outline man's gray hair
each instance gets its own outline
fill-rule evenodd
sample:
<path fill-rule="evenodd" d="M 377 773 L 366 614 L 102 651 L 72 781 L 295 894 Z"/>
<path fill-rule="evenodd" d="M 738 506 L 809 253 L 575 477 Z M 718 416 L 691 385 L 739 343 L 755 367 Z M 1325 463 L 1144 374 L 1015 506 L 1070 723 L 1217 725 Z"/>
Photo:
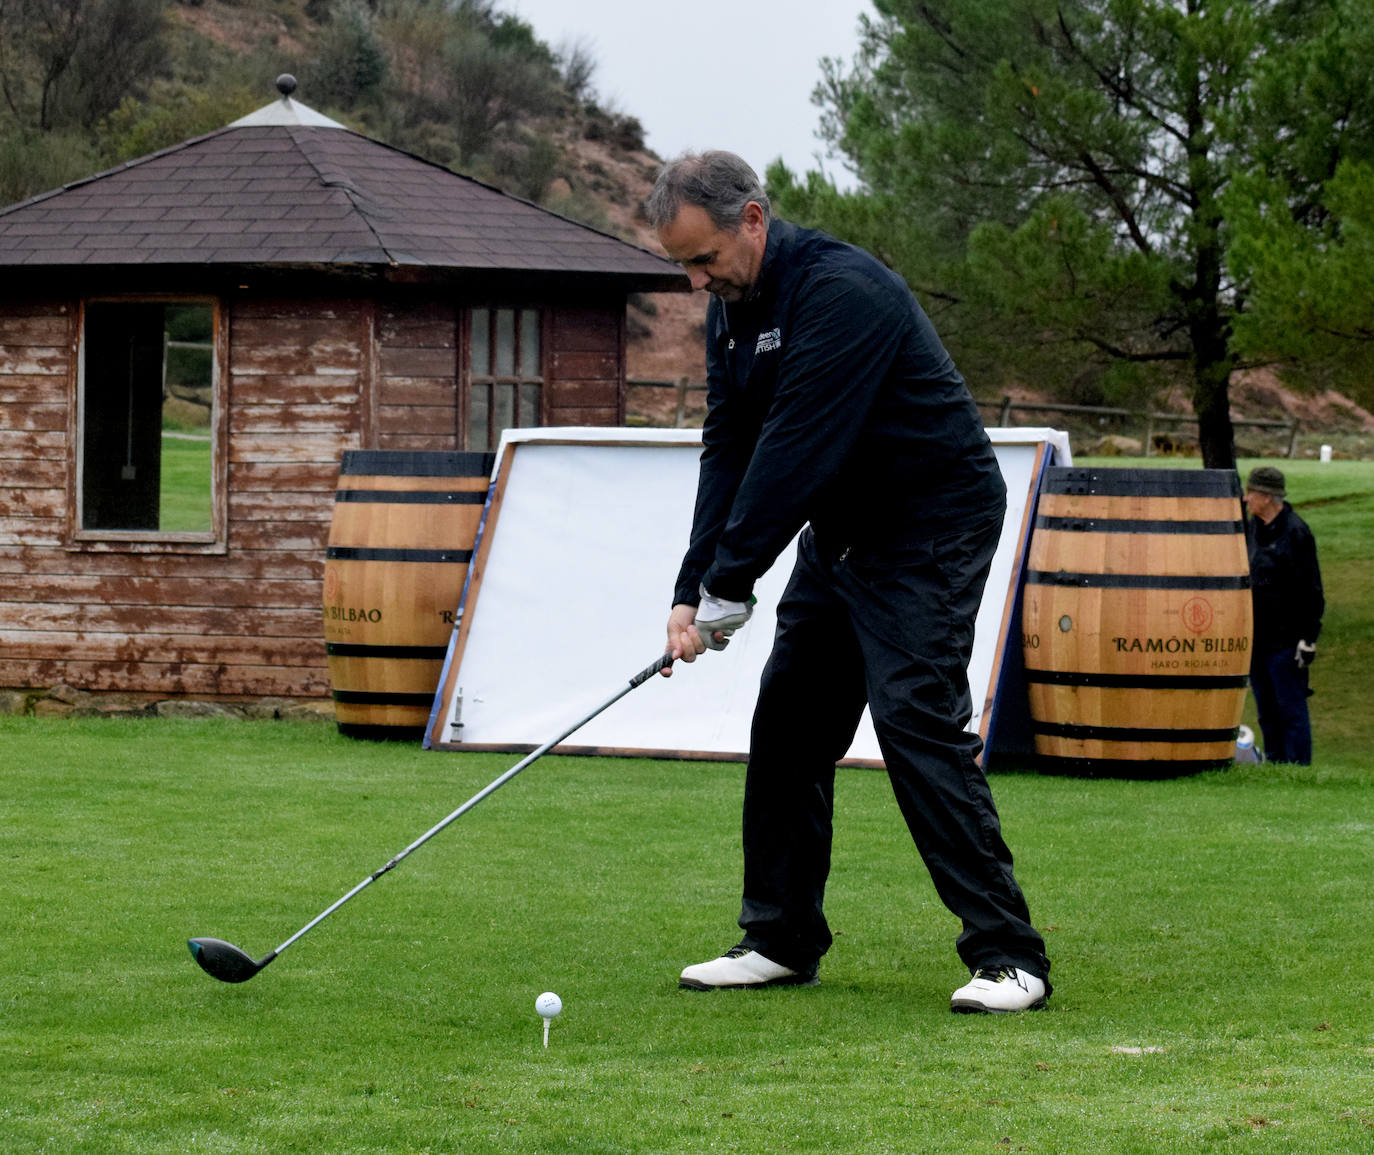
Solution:
<path fill-rule="evenodd" d="M 739 228 L 746 205 L 752 201 L 763 209 L 765 224 L 772 218 L 770 202 L 756 173 L 741 157 L 727 151 L 713 150 L 698 154 L 689 151 L 668 163 L 659 174 L 644 207 L 648 223 L 655 229 L 663 228 L 674 220 L 684 205 L 695 205 L 703 209 L 717 228 L 734 232 Z"/>

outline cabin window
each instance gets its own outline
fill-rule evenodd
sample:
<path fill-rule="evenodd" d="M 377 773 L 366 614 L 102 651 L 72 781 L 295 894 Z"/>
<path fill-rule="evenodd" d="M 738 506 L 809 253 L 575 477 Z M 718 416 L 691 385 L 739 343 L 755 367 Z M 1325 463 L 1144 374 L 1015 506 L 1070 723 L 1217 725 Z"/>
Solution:
<path fill-rule="evenodd" d="M 469 363 L 468 448 L 477 452 L 496 449 L 502 431 L 508 428 L 542 426 L 543 382 L 541 319 L 538 309 L 487 309 L 471 309 L 469 320 Z"/>
<path fill-rule="evenodd" d="M 84 312 L 80 390 L 79 474 L 80 478 L 79 530 L 85 535 L 142 537 L 151 535 L 185 541 L 207 541 L 215 538 L 215 388 L 216 384 L 215 307 L 211 302 L 87 301 Z"/>

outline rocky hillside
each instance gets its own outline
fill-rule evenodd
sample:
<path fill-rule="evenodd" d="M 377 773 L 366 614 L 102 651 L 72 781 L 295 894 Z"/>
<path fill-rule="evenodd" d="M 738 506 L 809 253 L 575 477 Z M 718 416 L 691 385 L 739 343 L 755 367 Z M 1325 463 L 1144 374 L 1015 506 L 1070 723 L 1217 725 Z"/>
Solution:
<path fill-rule="evenodd" d="M 662 386 L 639 385 L 630 387 L 630 418 L 638 424 L 675 425 L 678 417 L 679 392 L 668 383 L 704 384 L 705 364 L 703 343 L 706 296 L 700 293 L 659 293 L 637 295 L 628 308 L 627 375 L 631 381 L 662 381 Z M 663 160 L 650 151 L 609 140 L 563 138 L 566 173 L 561 178 L 570 194 L 577 187 L 596 199 L 615 235 L 661 255 L 654 233 L 643 218 L 642 207 Z M 688 388 L 683 424 L 698 425 L 704 413 L 704 390 Z M 550 200 L 556 206 L 563 190 L 556 181 Z"/>

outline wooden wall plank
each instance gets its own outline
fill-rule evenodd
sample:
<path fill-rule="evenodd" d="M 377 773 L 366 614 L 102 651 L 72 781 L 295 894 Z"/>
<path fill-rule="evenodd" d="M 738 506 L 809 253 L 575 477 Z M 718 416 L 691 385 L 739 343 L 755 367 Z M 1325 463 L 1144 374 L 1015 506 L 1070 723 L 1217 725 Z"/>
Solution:
<path fill-rule="evenodd" d="M 332 519 L 333 505 L 332 497 L 314 493 L 271 491 L 230 493 L 230 519 L 235 522 L 250 521 L 307 521 L 328 523 Z"/>
<path fill-rule="evenodd" d="M 432 437 L 445 437 L 453 435 L 455 427 L 454 409 L 450 407 L 393 406 L 384 404 L 379 411 L 381 429 L 389 434 L 428 435 Z"/>
<path fill-rule="evenodd" d="M 379 434 L 378 448 L 386 450 L 401 451 L 446 451 L 462 449 L 456 434 L 441 436 L 433 434 L 404 434 L 384 432 Z"/>
<path fill-rule="evenodd" d="M 0 603 L 12 603 L 81 606 L 96 602 L 109 606 L 172 606 L 222 609 L 312 609 L 319 612 L 323 589 L 317 582 L 284 579 L 220 580 L 212 585 L 195 576 L 157 577 L 89 574 L 30 574 L 21 582 L 0 574 Z"/>
<path fill-rule="evenodd" d="M 55 375 L 13 374 L 0 376 L 0 403 L 18 403 L 29 404 L 45 402 L 67 402 L 66 374 Z"/>
<path fill-rule="evenodd" d="M 361 381 L 359 375 L 353 372 L 330 374 L 250 373 L 240 372 L 234 376 L 232 404 L 275 405 L 329 405 L 343 407 L 357 404 L 360 398 Z"/>
<path fill-rule="evenodd" d="M 44 489 L 65 489 L 68 470 L 66 461 L 49 460 L 6 460 L 0 471 L 0 487 L 24 487 Z"/>
<path fill-rule="evenodd" d="M 230 440 L 230 463 L 260 463 L 297 464 L 304 462 L 331 463 L 336 468 L 345 450 L 359 448 L 357 433 L 327 433 L 299 434 L 274 431 L 264 433 L 231 431 Z"/>
<path fill-rule="evenodd" d="M 552 369 L 551 374 L 556 381 L 586 379 L 609 380 L 613 382 L 617 379 L 618 361 L 614 351 L 554 351 L 551 360 Z"/>
<path fill-rule="evenodd" d="M 452 411 L 456 410 L 458 390 L 454 377 L 441 378 L 385 377 L 381 379 L 379 403 L 384 406 L 412 406 L 445 407 Z"/>
<path fill-rule="evenodd" d="M 69 342 L 70 322 L 68 316 L 47 312 L 41 312 L 29 315 L 12 315 L 8 306 L 0 308 L 0 345 L 21 346 L 65 347 Z"/>
<path fill-rule="evenodd" d="M 0 343 L 0 375 L 27 375 L 65 377 L 69 360 L 66 346 L 58 347 L 8 345 Z"/>
<path fill-rule="evenodd" d="M 568 407 L 550 410 L 548 425 L 581 426 L 616 426 L 618 419 L 618 407 L 595 407 L 581 408 Z"/>
<path fill-rule="evenodd" d="M 64 545 L 65 529 L 65 518 L 55 518 L 13 517 L 0 515 L 0 543 L 23 543 L 27 545 L 56 548 Z"/>
<path fill-rule="evenodd" d="M 64 401 L 60 403 L 34 404 L 28 403 L 9 404 L 5 408 L 3 421 L 6 428 L 15 431 L 67 431 L 68 406 Z"/>
<path fill-rule="evenodd" d="M 243 461 L 230 463 L 229 484 L 231 494 L 259 490 L 286 490 L 312 492 L 331 492 L 335 489 L 342 457 L 336 460 L 320 462 L 293 462 Z"/>
<path fill-rule="evenodd" d="M 17 431 L 0 428 L 0 458 L 60 460 L 66 462 L 67 437 L 65 432 L 41 432 Z"/>
<path fill-rule="evenodd" d="M 578 307 L 563 306 L 550 310 L 548 330 L 552 347 L 557 352 L 593 351 L 614 351 L 618 346 L 620 321 L 619 310 L 621 306 L 616 305 Z"/>
<path fill-rule="evenodd" d="M 384 302 L 379 310 L 378 331 L 382 344 L 401 344 L 417 346 L 457 348 L 457 311 L 453 305 L 439 301 L 421 301 L 399 302 Z"/>
<path fill-rule="evenodd" d="M 131 668 L 130 662 L 100 663 L 65 657 L 46 661 L 0 661 L 0 686 L 47 687 L 63 682 L 82 689 L 98 692 L 136 691 L 172 695 L 271 696 L 320 698 L 329 696 L 328 673 L 323 669 L 269 665 L 197 665 L 138 663 Z"/>
<path fill-rule="evenodd" d="M 0 484 L 0 516 L 60 519 L 65 515 L 66 503 L 66 488 L 46 489 L 8 485 L 10 478 L 6 476 Z"/>
<path fill-rule="evenodd" d="M 290 404 L 236 404 L 231 415 L 231 431 L 274 432 L 347 432 L 347 423 L 338 405 L 297 403 Z"/>
<path fill-rule="evenodd" d="M 360 315 L 361 304 L 358 298 L 328 298 L 316 296 L 244 296 L 236 297 L 231 303 L 235 321 L 262 320 L 266 321 L 299 320 L 310 322 L 337 322 L 356 318 Z"/>
<path fill-rule="evenodd" d="M 11 299 L 0 302 L 0 315 L 13 318 L 62 316 L 68 314 L 72 308 L 70 302 L 64 298 L 40 299 L 28 298 Z"/>
<path fill-rule="evenodd" d="M 358 374 L 362 349 L 359 343 L 336 337 L 321 345 L 251 346 L 246 347 L 236 344 L 231 354 L 230 372 L 236 377 L 246 374 L 268 374 L 335 375 L 353 378 Z"/>
<path fill-rule="evenodd" d="M 145 633 L 135 638 L 118 633 L 7 630 L 0 633 L 0 650 L 8 660 L 47 661 L 64 654 L 93 662 L 112 661 L 141 664 L 152 663 L 306 666 L 321 668 L 326 667 L 325 644 L 321 639 L 252 637 L 232 635 L 181 635 Z"/>
<path fill-rule="evenodd" d="M 327 543 L 329 528 L 327 522 L 310 523 L 304 522 L 264 522 L 236 520 L 230 524 L 230 549 L 318 553 L 322 559 Z"/>
<path fill-rule="evenodd" d="M 233 553 L 213 558 L 212 572 L 207 573 L 207 558 L 186 554 L 150 554 L 137 557 L 136 573 L 146 577 L 189 578 L 204 584 L 209 576 L 215 582 L 261 582 L 265 580 L 285 580 L 315 583 L 304 592 L 302 604 L 318 603 L 324 566 L 324 554 L 262 550 Z M 132 570 L 130 556 L 121 553 L 58 551 L 30 544 L 4 544 L 0 537 L 0 587 L 9 575 L 19 575 L 21 584 L 36 575 L 96 576 L 122 578 L 129 576 Z"/>
<path fill-rule="evenodd" d="M 385 345 L 380 350 L 379 370 L 382 377 L 446 377 L 452 381 L 456 373 L 456 354 L 452 348 L 432 348 Z"/>
<path fill-rule="evenodd" d="M 547 390 L 547 405 L 555 411 L 567 408 L 604 407 L 615 407 L 619 389 L 614 381 L 558 381 L 550 384 Z"/>
<path fill-rule="evenodd" d="M 361 315 L 361 305 L 353 305 L 333 316 L 323 316 L 311 310 L 288 315 L 283 312 L 256 316 L 235 309 L 235 349 L 231 351 L 231 366 L 236 355 L 252 354 L 266 350 L 290 350 L 308 347 L 349 349 L 357 346 L 357 324 Z"/>
<path fill-rule="evenodd" d="M 152 631 L 185 634 L 310 638 L 323 636 L 322 613 L 319 607 L 294 609 L 227 607 L 97 604 L 29 604 L 0 601 L 0 630 L 94 632 L 139 635 Z"/>

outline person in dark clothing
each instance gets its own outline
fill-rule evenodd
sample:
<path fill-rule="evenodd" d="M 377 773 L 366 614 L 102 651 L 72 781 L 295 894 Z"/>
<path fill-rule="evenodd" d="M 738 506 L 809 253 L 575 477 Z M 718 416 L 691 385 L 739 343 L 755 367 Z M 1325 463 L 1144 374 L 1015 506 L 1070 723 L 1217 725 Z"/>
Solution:
<path fill-rule="evenodd" d="M 1250 472 L 1243 501 L 1249 513 L 1247 535 L 1254 616 L 1254 644 L 1252 652 L 1251 681 L 1267 761 L 1311 764 L 1312 742 L 1308 704 L 1310 663 L 1314 660 L 1325 606 L 1315 540 L 1310 529 L 1286 501 L 1286 482 L 1281 470 L 1263 465 Z"/>
<path fill-rule="evenodd" d="M 711 152 L 681 157 L 664 168 L 645 207 L 661 245 L 711 297 L 707 317 L 708 406 L 694 519 L 668 622 L 668 654 L 685 662 L 725 644 L 750 616 L 752 587 L 800 530 L 795 567 L 777 609 L 777 630 L 756 705 L 744 797 L 744 880 L 740 943 L 719 958 L 682 970 L 681 986 L 705 989 L 812 984 L 832 939 L 822 908 L 830 861 L 835 771 L 868 705 L 897 801 L 941 899 L 963 924 L 956 946 L 973 979 L 951 996 L 953 1011 L 1015 1011 L 1042 1006 L 1050 992 L 1048 957 L 1017 882 L 988 785 L 976 761 L 981 741 L 965 729 L 973 711 L 967 677 L 975 618 L 1005 512 L 1005 485 L 968 388 L 904 281 L 868 254 L 831 237 L 774 219 L 755 172 L 733 153 Z"/>

